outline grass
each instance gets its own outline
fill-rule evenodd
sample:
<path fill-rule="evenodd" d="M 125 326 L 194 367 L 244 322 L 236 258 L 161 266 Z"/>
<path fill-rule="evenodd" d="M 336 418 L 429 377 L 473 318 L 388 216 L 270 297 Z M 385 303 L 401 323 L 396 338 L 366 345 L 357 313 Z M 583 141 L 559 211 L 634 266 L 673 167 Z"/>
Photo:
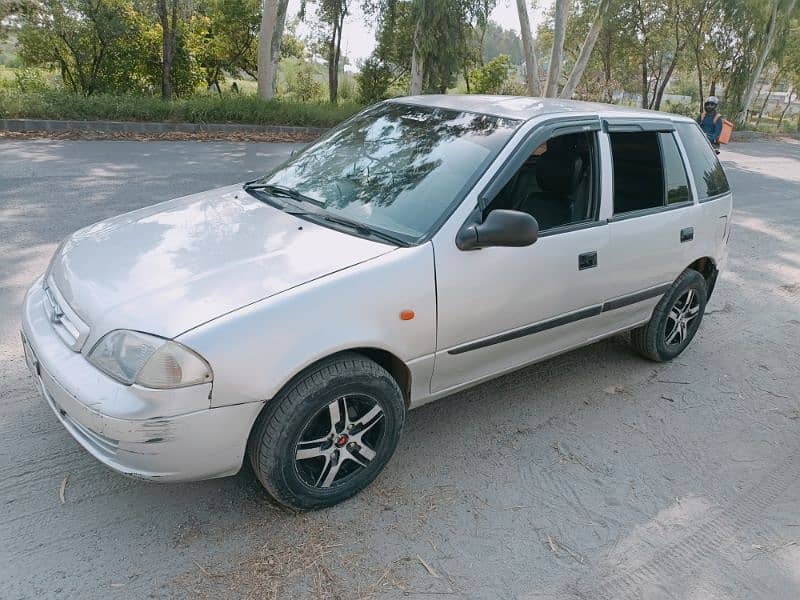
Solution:
<path fill-rule="evenodd" d="M 331 127 L 357 112 L 362 107 L 352 102 L 333 105 L 326 103 L 306 103 L 283 100 L 266 102 L 250 94 L 199 95 L 167 102 L 155 97 L 139 96 L 123 96 L 100 94 L 86 97 L 61 91 L 25 92 L 6 89 L 0 92 L 0 118 L 25 118 L 79 120 L 160 121 L 200 123 L 242 123 L 268 125 Z"/>

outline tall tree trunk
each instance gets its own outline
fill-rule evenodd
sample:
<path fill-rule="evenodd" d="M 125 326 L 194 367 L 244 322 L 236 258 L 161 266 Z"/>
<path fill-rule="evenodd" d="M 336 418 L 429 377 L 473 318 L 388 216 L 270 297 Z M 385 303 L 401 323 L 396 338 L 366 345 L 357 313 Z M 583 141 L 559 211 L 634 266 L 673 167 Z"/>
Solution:
<path fill-rule="evenodd" d="M 516 0 L 518 16 L 519 17 L 526 69 L 526 82 L 528 94 L 532 96 L 540 96 L 541 92 L 538 68 L 538 63 L 535 51 L 526 4 L 526 0 Z"/>
<path fill-rule="evenodd" d="M 701 112 L 704 103 L 703 92 L 703 81 L 702 66 L 700 56 L 700 48 L 695 46 L 695 55 L 697 71 L 698 80 L 699 100 L 701 108 Z"/>
<path fill-rule="evenodd" d="M 571 98 L 582 77 L 604 23 L 606 13 L 610 4 L 610 0 L 600 0 L 594 20 L 587 36 L 584 41 L 577 59 L 568 79 L 567 82 L 561 92 L 560 97 L 567 99 Z"/>
<path fill-rule="evenodd" d="M 338 97 L 338 84 L 339 66 L 341 54 L 341 44 L 343 28 L 343 23 L 347 12 L 344 6 L 342 11 L 333 25 L 333 32 L 330 41 L 328 62 L 329 80 L 329 98 L 331 103 L 336 104 Z"/>
<path fill-rule="evenodd" d="M 570 5 L 570 0 L 556 0 L 556 8 L 554 34 L 545 93 L 546 97 L 558 97 L 558 85 L 561 72 L 561 65 L 563 57 L 563 48 L 565 37 Z"/>
<path fill-rule="evenodd" d="M 766 95 L 759 111 L 756 122 L 756 125 L 760 124 L 762 117 L 767 105 L 774 85 L 776 81 L 780 81 L 782 73 L 780 68 L 770 83 L 767 94 Z M 763 82 L 756 95 L 756 99 L 759 97 L 763 88 Z"/>
<path fill-rule="evenodd" d="M 646 55 L 643 59 L 641 73 L 641 79 L 642 87 L 641 92 L 642 96 L 641 101 L 641 107 L 646 109 L 649 108 L 649 81 L 647 63 Z"/>
<path fill-rule="evenodd" d="M 288 3 L 289 0 L 277 0 L 277 14 L 271 42 L 270 46 L 271 62 L 268 72 L 268 76 L 270 80 L 272 99 L 276 93 L 278 68 L 281 54 L 282 39 L 285 26 Z"/>
<path fill-rule="evenodd" d="M 658 87 L 653 105 L 654 110 L 660 110 L 662 100 L 665 90 L 668 85 L 678 61 L 679 53 L 680 51 L 678 50 L 672 60 L 663 79 Z"/>
<path fill-rule="evenodd" d="M 410 91 L 410 95 L 418 95 L 422 93 L 423 82 L 424 78 L 424 58 L 421 51 L 422 25 L 421 19 L 419 19 L 416 24 L 414 36 L 412 58 L 411 72 Z"/>
<path fill-rule="evenodd" d="M 779 0 L 772 0 L 772 7 L 767 29 L 765 42 L 762 46 L 756 65 L 744 95 L 742 109 L 739 118 L 740 122 L 746 122 L 748 112 L 756 86 L 759 81 L 764 65 L 773 45 L 776 31 L 778 26 L 777 19 Z M 788 21 L 793 10 L 796 0 L 791 1 L 784 16 Z"/>
<path fill-rule="evenodd" d="M 776 128 L 779 133 L 780 129 L 785 116 L 792 103 L 794 94 L 795 95 L 794 91 L 790 91 L 789 94 L 787 104 L 782 111 Z"/>
<path fill-rule="evenodd" d="M 172 97 L 172 66 L 175 50 L 177 19 L 177 0 L 171 0 L 171 4 L 168 8 L 167 0 L 158 0 L 157 8 L 162 29 L 162 73 L 161 90 L 163 100 L 170 100 Z"/>
<path fill-rule="evenodd" d="M 274 98 L 276 86 L 278 65 L 280 56 L 280 49 L 285 21 L 288 0 L 263 0 L 261 24 L 259 33 L 257 59 L 258 83 L 258 94 L 261 99 L 269 101 Z"/>

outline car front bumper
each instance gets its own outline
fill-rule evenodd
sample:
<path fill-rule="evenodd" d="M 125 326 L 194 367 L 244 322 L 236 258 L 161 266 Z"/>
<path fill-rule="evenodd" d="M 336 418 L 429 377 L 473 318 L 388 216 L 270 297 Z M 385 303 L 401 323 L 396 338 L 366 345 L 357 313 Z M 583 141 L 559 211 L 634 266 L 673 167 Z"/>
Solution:
<path fill-rule="evenodd" d="M 89 363 L 82 353 L 71 350 L 55 332 L 44 307 L 44 292 L 40 282 L 36 282 L 26 296 L 23 307 L 22 338 L 27 363 L 41 394 L 67 431 L 94 457 L 116 471 L 135 478 L 163 481 L 184 481 L 215 478 L 234 474 L 241 468 L 250 429 L 264 403 L 258 402 L 210 408 L 211 383 L 174 390 L 154 390 L 121 384 L 103 374 Z"/>

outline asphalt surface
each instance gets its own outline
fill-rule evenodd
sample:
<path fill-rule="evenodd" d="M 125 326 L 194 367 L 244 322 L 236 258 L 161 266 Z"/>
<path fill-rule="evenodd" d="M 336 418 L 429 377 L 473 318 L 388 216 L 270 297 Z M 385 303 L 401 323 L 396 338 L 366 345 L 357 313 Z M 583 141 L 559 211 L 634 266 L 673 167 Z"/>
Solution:
<path fill-rule="evenodd" d="M 18 335 L 20 304 L 26 287 L 43 271 L 59 239 L 83 225 L 158 201 L 246 179 L 287 154 L 291 145 L 242 143 L 6 140 L 0 143 L 0 598 L 280 597 L 557 598 L 794 599 L 800 597 L 800 235 L 800 143 L 760 142 L 729 145 L 721 155 L 736 195 L 729 267 L 720 280 L 698 335 L 685 353 L 670 364 L 654 364 L 634 356 L 623 335 L 550 360 L 411 412 L 398 453 L 384 474 L 365 493 L 333 509 L 299 516 L 274 507 L 246 469 L 233 478 L 190 484 L 160 485 L 126 479 L 99 464 L 74 442 L 39 398 L 25 367 Z M 58 493 L 68 473 L 63 505 Z"/>

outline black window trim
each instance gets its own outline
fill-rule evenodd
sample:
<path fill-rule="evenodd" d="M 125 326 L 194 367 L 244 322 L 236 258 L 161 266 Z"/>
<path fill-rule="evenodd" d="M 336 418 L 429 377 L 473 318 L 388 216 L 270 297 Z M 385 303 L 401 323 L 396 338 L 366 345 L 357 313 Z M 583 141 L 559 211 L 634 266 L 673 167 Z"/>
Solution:
<path fill-rule="evenodd" d="M 477 205 L 465 220 L 463 225 L 476 222 L 476 212 L 479 223 L 484 210 L 513 177 L 537 147 L 551 138 L 572 133 L 593 133 L 593 183 L 592 188 L 593 218 L 578 222 L 571 223 L 541 231 L 538 237 L 543 237 L 605 225 L 608 221 L 599 219 L 602 198 L 601 179 L 602 162 L 600 145 L 597 133 L 603 129 L 599 116 L 560 117 L 549 118 L 540 123 L 528 132 L 479 193 Z"/>
<path fill-rule="evenodd" d="M 608 219 L 608 222 L 614 222 L 637 218 L 690 207 L 695 205 L 691 199 L 683 202 L 630 211 L 614 215 Z"/>

